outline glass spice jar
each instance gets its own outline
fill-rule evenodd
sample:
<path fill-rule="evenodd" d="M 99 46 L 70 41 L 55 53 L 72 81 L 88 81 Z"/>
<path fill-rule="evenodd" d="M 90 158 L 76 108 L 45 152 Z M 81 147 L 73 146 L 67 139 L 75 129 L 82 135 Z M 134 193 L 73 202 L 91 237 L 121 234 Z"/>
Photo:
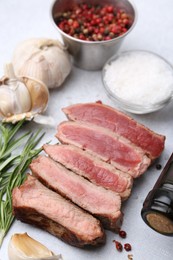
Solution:
<path fill-rule="evenodd" d="M 147 196 L 143 204 L 143 209 L 142 207 L 141 215 L 146 224 L 157 232 L 161 234 L 169 236 L 173 236 L 173 152 L 169 159 L 154 186 Z"/>

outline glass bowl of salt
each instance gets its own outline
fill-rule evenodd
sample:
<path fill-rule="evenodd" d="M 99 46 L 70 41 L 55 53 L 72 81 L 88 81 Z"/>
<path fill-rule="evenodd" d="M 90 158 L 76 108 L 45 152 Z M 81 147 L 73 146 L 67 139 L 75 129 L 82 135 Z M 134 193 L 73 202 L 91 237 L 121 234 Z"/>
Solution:
<path fill-rule="evenodd" d="M 103 68 L 102 73 L 102 78 L 105 89 L 109 97 L 115 102 L 117 106 L 128 112 L 136 114 L 144 114 L 153 112 L 158 110 L 162 108 L 166 105 L 172 100 L 173 96 L 173 67 L 165 59 L 158 55 L 152 52 L 141 50 L 136 50 L 134 51 L 126 51 L 114 56 L 106 62 Z"/>

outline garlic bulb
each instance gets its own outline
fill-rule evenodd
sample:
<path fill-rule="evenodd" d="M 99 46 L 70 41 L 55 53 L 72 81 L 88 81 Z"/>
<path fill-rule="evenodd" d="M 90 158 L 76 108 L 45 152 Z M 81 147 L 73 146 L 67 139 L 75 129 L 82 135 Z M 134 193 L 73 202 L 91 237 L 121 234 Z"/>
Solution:
<path fill-rule="evenodd" d="M 14 123 L 23 119 L 30 120 L 36 115 L 43 112 L 47 107 L 49 97 L 49 93 L 48 89 L 45 84 L 40 81 L 28 77 L 18 78 L 15 76 L 12 64 L 6 64 L 5 69 L 5 75 L 0 81 L 0 119 L 4 122 L 10 122 Z"/>
<path fill-rule="evenodd" d="M 9 242 L 8 251 L 9 260 L 26 260 L 28 259 L 33 260 L 31 259 L 38 260 L 62 260 L 62 256 L 60 255 L 56 255 L 46 247 L 42 244 L 36 240 L 32 238 L 26 233 L 22 234 L 14 234 L 11 238 Z"/>
<path fill-rule="evenodd" d="M 45 83 L 48 88 L 55 88 L 60 86 L 64 81 L 70 72 L 72 67 L 70 57 L 64 45 L 57 40 L 48 39 L 42 38 L 36 38 L 32 39 L 29 39 L 20 43 L 14 51 L 12 61 L 16 75 L 20 77 L 24 76 L 35 78 L 40 80 Z"/>

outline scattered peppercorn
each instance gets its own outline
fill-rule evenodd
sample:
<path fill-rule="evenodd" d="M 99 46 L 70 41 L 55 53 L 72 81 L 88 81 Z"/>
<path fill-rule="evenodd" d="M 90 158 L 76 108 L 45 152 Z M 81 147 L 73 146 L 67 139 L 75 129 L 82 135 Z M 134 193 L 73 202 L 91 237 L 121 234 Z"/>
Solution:
<path fill-rule="evenodd" d="M 124 244 L 124 249 L 127 251 L 131 251 L 132 248 L 130 244 L 129 243 L 125 243 L 127 244 Z"/>
<path fill-rule="evenodd" d="M 125 231 L 124 230 L 120 230 L 119 232 L 119 236 L 122 238 L 126 238 L 127 235 Z"/>
<path fill-rule="evenodd" d="M 101 100 L 97 100 L 96 103 L 101 104 L 102 104 L 102 101 Z"/>
<path fill-rule="evenodd" d="M 156 169 L 159 170 L 163 167 L 162 166 L 161 164 L 156 164 Z"/>
<path fill-rule="evenodd" d="M 60 29 L 64 32 L 73 37 L 77 38 L 81 40 L 94 41 L 100 41 L 109 40 L 117 37 L 127 32 L 127 31 L 131 26 L 133 21 L 131 15 L 127 13 L 127 11 L 123 9 L 117 8 L 113 5 L 110 4 L 106 5 L 95 5 L 83 3 L 81 4 L 76 4 L 74 8 L 70 10 L 60 13 L 56 14 L 55 22 Z"/>
<path fill-rule="evenodd" d="M 122 244 L 118 241 L 114 240 L 113 241 L 115 244 L 116 249 L 120 252 L 122 252 L 123 248 Z"/>

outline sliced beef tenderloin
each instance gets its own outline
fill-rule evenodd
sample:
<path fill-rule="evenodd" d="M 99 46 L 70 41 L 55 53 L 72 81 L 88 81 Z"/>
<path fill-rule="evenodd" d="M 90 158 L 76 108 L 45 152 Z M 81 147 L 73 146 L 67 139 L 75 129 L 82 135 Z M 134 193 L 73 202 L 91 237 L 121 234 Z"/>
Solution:
<path fill-rule="evenodd" d="M 122 218 L 122 214 L 120 210 L 121 206 L 121 200 L 120 195 L 116 193 L 105 189 L 90 182 L 84 178 L 65 168 L 65 167 L 46 156 L 40 156 L 35 159 L 31 162 L 30 168 L 33 174 L 42 182 L 51 189 L 57 192 L 63 196 L 69 199 L 74 203 L 89 212 L 100 220 L 105 228 L 115 231 L 119 230 Z"/>
<path fill-rule="evenodd" d="M 46 144 L 42 146 L 44 150 L 51 158 L 65 166 L 65 167 L 86 178 L 93 183 L 116 192 L 120 194 L 121 198 L 124 200 L 128 198 L 131 192 L 132 187 L 133 179 L 130 175 L 120 171 L 116 169 L 111 165 L 102 161 L 79 148 L 72 145 L 68 145 L 56 144 L 54 145 Z"/>
<path fill-rule="evenodd" d="M 165 136 L 158 134 L 141 124 L 137 122 L 126 114 L 119 111 L 109 106 L 97 102 L 93 103 L 75 104 L 62 109 L 63 111 L 70 120 L 75 120 L 87 122 L 100 126 L 107 128 L 123 136 L 128 139 L 136 145 L 142 148 L 149 156 L 152 160 L 160 156 L 164 148 Z"/>
<path fill-rule="evenodd" d="M 102 127 L 99 127 L 89 123 L 74 122 L 70 121 L 66 121 L 61 123 L 58 127 L 58 131 L 56 136 L 62 143 L 75 145 L 80 148 L 85 150 L 93 155 L 98 157 L 102 159 L 103 161 L 111 163 L 114 166 L 121 171 L 129 173 L 132 177 L 136 178 L 146 171 L 151 162 L 151 160 L 147 157 L 142 149 L 133 144 L 127 139 L 114 133 L 111 131 Z"/>
<path fill-rule="evenodd" d="M 43 185 L 34 177 L 28 176 L 27 180 L 20 187 L 16 187 L 13 191 L 12 196 L 13 213 L 15 217 L 23 222 L 31 224 L 36 226 L 49 232 L 62 240 L 67 243 L 77 247 L 82 247 L 88 245 L 93 245 L 93 246 L 105 243 L 105 234 L 103 230 L 99 221 L 91 215 L 87 213 L 83 210 L 65 199 L 56 193 L 50 190 Z"/>

